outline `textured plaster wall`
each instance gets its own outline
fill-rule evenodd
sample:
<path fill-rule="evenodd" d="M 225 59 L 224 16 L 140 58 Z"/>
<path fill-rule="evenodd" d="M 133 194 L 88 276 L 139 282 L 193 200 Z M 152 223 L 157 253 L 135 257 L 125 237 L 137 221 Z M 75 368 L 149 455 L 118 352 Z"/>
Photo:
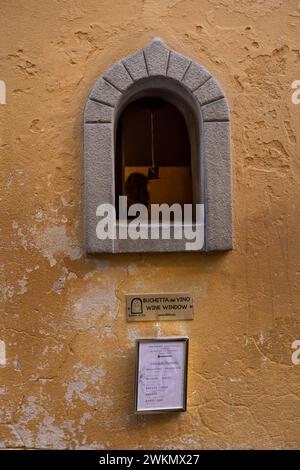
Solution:
<path fill-rule="evenodd" d="M 1 207 L 1 290 L 0 439 L 2 447 L 65 448 L 295 448 L 300 446 L 300 367 L 291 363 L 291 343 L 300 337 L 299 286 L 300 280 L 300 197 L 299 148 L 300 106 L 291 104 L 291 83 L 300 77 L 300 2 L 293 0 L 66 0 L 1 0 L 0 35 L 0 79 L 7 83 L 7 105 L 0 105 Z M 112 63 L 144 46 L 154 36 L 161 36 L 169 46 L 201 63 L 219 80 L 227 95 L 231 109 L 232 133 L 234 228 L 235 250 L 228 254 L 133 255 L 86 257 L 82 250 L 82 120 L 85 101 L 94 82 Z M 184 414 L 138 417 L 133 414 L 134 340 L 138 336 L 186 334 L 190 336 L 188 412 Z M 129 292 L 188 291 L 192 289 L 196 300 L 196 314 L 193 322 L 126 324 L 124 311 L 124 293 Z"/>

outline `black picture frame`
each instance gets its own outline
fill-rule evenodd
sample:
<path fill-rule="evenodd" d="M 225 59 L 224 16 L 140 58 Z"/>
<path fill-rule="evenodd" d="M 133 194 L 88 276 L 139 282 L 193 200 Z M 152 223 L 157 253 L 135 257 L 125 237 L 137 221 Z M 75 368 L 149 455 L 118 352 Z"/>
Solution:
<path fill-rule="evenodd" d="M 134 401 L 135 405 L 135 414 L 141 414 L 177 412 L 185 412 L 187 409 L 187 395 L 188 373 L 188 365 L 189 343 L 189 338 L 186 336 L 171 336 L 169 337 L 156 337 L 140 338 L 136 339 L 136 360 L 135 383 L 135 397 Z M 183 387 L 182 394 L 182 406 L 174 408 L 165 407 L 159 408 L 158 407 L 145 409 L 139 409 L 138 403 L 139 395 L 139 376 L 140 358 L 141 360 L 140 351 L 140 347 L 141 343 L 167 343 L 170 342 L 184 342 L 185 347 L 184 350 L 184 355 L 183 368 L 184 366 L 182 386 Z"/>

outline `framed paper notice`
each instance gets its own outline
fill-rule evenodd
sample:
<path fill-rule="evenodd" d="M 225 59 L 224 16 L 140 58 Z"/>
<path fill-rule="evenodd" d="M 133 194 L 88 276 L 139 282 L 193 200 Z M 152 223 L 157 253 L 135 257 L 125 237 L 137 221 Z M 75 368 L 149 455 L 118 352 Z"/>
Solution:
<path fill-rule="evenodd" d="M 161 338 L 145 338 L 137 339 L 136 387 L 135 400 L 135 409 L 136 413 L 152 413 L 176 411 L 186 411 L 187 393 L 188 340 L 187 337 L 163 337 Z"/>

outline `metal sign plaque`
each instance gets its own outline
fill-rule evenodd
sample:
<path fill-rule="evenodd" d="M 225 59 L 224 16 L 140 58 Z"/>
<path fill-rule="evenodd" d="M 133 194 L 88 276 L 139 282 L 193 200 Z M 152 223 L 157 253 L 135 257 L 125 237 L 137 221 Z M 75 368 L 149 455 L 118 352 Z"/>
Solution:
<path fill-rule="evenodd" d="M 193 298 L 191 294 L 181 293 L 173 293 L 169 294 L 126 294 L 126 311 L 127 321 L 144 321 L 175 320 L 192 320 L 194 316 Z"/>

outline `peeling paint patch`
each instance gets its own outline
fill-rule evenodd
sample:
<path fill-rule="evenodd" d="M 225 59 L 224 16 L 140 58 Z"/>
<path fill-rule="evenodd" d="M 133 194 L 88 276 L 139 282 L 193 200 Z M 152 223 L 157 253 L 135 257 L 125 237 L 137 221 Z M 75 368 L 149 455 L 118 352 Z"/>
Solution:
<path fill-rule="evenodd" d="M 10 285 L 4 284 L 1 288 L 0 290 L 4 301 L 8 301 L 10 299 L 14 296 L 14 287 Z"/>
<path fill-rule="evenodd" d="M 20 287 L 18 293 L 18 295 L 22 295 L 26 293 L 28 289 L 27 290 L 28 278 L 25 276 L 23 276 L 23 278 L 17 281 Z"/>
<path fill-rule="evenodd" d="M 0 340 L 0 366 L 6 366 L 6 349 L 5 342 L 2 340 Z"/>
<path fill-rule="evenodd" d="M 12 221 L 12 227 L 16 234 L 22 247 L 26 250 L 27 250 L 29 243 L 27 239 L 25 233 L 24 235 L 23 230 L 19 225 L 17 221 Z"/>
<path fill-rule="evenodd" d="M 69 272 L 67 276 L 67 280 L 73 280 L 78 278 L 77 274 L 73 272 Z"/>
<path fill-rule="evenodd" d="M 67 447 L 67 442 L 65 434 L 63 430 L 59 427 L 54 425 L 54 418 L 47 415 L 44 419 L 39 428 L 38 434 L 37 435 L 36 446 L 42 448 L 49 447 L 55 449 L 63 449 Z"/>
<path fill-rule="evenodd" d="M 84 293 L 81 293 L 72 305 L 71 309 L 73 318 L 76 322 L 88 324 L 92 325 L 97 319 L 101 318 L 106 314 L 108 314 L 110 319 L 112 319 L 117 315 L 118 307 L 117 299 L 115 293 L 116 284 L 113 280 L 106 278 L 102 278 L 100 283 L 97 285 L 89 285 Z"/>
<path fill-rule="evenodd" d="M 74 365 L 75 373 L 74 379 L 66 383 L 66 400 L 71 404 L 77 398 L 89 405 L 94 407 L 100 404 L 103 406 L 112 406 L 112 402 L 110 398 L 105 396 L 101 396 L 100 389 L 100 385 L 106 372 L 100 367 L 87 367 L 80 363 Z"/>
<path fill-rule="evenodd" d="M 37 400 L 35 396 L 29 396 L 27 399 L 27 403 L 24 407 L 24 411 L 21 419 L 20 420 L 20 424 L 26 424 L 39 417 L 42 410 L 37 404 Z"/>
<path fill-rule="evenodd" d="M 129 342 L 134 342 L 141 334 L 139 329 L 135 327 L 130 327 L 129 326 L 127 334 Z"/>
<path fill-rule="evenodd" d="M 85 412 L 80 419 L 80 425 L 83 426 L 88 420 L 92 419 L 92 416 L 90 412 Z"/>
<path fill-rule="evenodd" d="M 64 288 L 65 282 L 65 278 L 64 276 L 59 278 L 55 281 L 52 287 L 52 291 L 58 294 L 61 294 Z"/>
<path fill-rule="evenodd" d="M 260 345 L 264 345 L 265 339 L 262 332 L 261 333 L 259 339 L 260 340 L 258 340 Z"/>
<path fill-rule="evenodd" d="M 41 233 L 37 237 L 35 243 L 36 247 L 42 252 L 43 256 L 47 258 L 51 267 L 55 266 L 57 262 L 56 257 L 57 256 L 62 254 L 69 257 L 72 261 L 80 258 L 82 254 L 82 251 L 77 240 L 73 240 L 66 232 L 66 228 L 63 224 L 63 226 L 56 226 L 48 227 Z"/>

